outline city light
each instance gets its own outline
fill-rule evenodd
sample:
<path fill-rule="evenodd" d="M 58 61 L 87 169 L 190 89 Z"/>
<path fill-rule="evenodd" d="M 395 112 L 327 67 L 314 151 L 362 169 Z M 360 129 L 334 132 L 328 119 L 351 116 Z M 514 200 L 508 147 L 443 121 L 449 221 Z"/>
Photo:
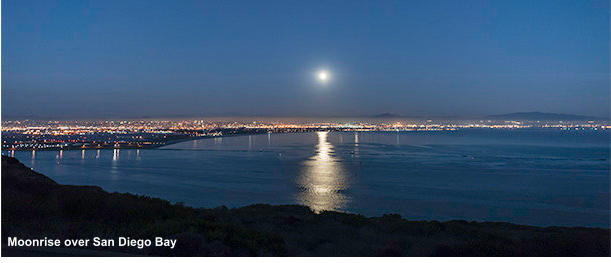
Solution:
<path fill-rule="evenodd" d="M 451 131 L 463 129 L 543 129 L 604 131 L 611 128 L 606 121 L 528 121 L 506 120 L 441 120 L 419 119 L 390 120 L 364 119 L 338 119 L 334 120 L 264 118 L 260 119 L 220 119 L 209 120 L 203 119 L 175 120 L 115 120 L 93 121 L 2 121 L 2 150 L 61 149 L 146 148 L 153 148 L 188 139 L 210 138 L 231 135 L 245 135 L 279 133 L 334 131 L 377 131 L 398 132 L 421 131 Z"/>

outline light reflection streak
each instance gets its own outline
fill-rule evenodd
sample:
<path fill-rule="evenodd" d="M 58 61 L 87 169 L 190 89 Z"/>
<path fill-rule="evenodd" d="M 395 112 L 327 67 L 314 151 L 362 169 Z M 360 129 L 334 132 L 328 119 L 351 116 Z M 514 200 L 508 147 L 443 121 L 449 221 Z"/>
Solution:
<path fill-rule="evenodd" d="M 119 149 L 114 149 L 113 154 L 113 159 L 112 159 L 110 172 L 111 178 L 112 180 L 116 180 L 119 178 L 119 174 L 117 164 L 118 166 L 119 153 Z"/>
<path fill-rule="evenodd" d="M 347 197 L 341 192 L 349 187 L 347 181 L 344 169 L 333 154 L 334 150 L 333 145 L 327 141 L 328 132 L 317 132 L 318 140 L 316 155 L 304 162 L 305 167 L 298 180 L 299 185 L 303 190 L 298 194 L 297 201 L 302 204 L 308 206 L 315 212 L 340 210 L 344 208 L 348 201 Z"/>
<path fill-rule="evenodd" d="M 354 139 L 355 143 L 354 147 L 355 145 L 354 152 L 353 150 L 354 157 L 358 158 L 359 156 L 359 139 L 358 132 L 355 132 L 354 137 L 355 137 Z"/>

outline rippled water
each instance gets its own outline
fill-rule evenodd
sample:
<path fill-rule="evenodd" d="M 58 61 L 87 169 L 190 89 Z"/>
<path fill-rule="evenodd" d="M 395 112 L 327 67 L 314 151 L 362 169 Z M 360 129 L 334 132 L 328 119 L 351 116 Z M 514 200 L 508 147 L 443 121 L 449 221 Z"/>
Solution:
<path fill-rule="evenodd" d="M 289 204 L 304 204 L 316 211 L 331 210 L 354 212 L 375 217 L 385 213 L 396 213 L 413 220 L 441 220 L 460 219 L 484 221 L 504 221 L 535 225 L 556 225 L 609 226 L 609 133 L 597 131 L 506 130 L 466 130 L 451 132 L 327 132 L 292 134 L 272 134 L 206 139 L 185 142 L 151 150 L 111 150 L 8 152 L 35 169 L 64 184 L 98 185 L 109 191 L 128 192 L 158 197 L 198 207 L 241 206 L 256 203 Z"/>

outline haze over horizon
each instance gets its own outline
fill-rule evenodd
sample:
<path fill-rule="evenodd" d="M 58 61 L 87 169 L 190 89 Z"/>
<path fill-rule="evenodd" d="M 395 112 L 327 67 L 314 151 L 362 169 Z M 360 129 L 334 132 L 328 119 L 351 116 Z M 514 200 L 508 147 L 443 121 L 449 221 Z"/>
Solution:
<path fill-rule="evenodd" d="M 388 112 L 405 116 L 476 116 L 535 111 L 609 118 L 609 1 L 332 1 L 178 1 L 37 1 L 2 1 L 2 116 L 39 116 L 60 118 L 170 116 L 174 115 L 195 116 L 252 115 L 267 116 L 369 116 Z M 329 79 L 322 82 L 315 77 L 322 69 L 329 73 Z"/>

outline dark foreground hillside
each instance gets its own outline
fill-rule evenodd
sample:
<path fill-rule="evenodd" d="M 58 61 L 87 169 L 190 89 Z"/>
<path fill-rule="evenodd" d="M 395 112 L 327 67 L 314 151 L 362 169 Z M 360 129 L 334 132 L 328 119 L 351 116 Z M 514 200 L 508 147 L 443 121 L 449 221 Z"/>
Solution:
<path fill-rule="evenodd" d="M 59 255 L 98 256 L 135 255 L 188 256 L 610 256 L 610 234 L 608 229 L 573 227 L 548 227 L 544 228 L 502 223 L 482 223 L 462 221 L 439 222 L 435 221 L 409 221 L 396 215 L 368 218 L 359 215 L 335 212 L 313 213 L 307 207 L 294 205 L 274 206 L 262 204 L 233 209 L 222 208 L 208 209 L 195 209 L 156 198 L 116 193 L 108 193 L 98 187 L 59 185 L 49 178 L 26 167 L 16 159 L 2 156 L 2 256 L 20 255 L 51 256 Z M 47 238 L 65 239 L 102 237 L 107 238 L 130 237 L 134 239 L 161 237 L 178 239 L 175 249 L 151 247 L 142 249 L 120 247 L 98 248 L 94 247 L 78 248 L 23 248 L 7 247 L 7 238 L 12 236 L 22 238 Z M 202 193 L 202 198 L 206 198 L 206 193 Z"/>

